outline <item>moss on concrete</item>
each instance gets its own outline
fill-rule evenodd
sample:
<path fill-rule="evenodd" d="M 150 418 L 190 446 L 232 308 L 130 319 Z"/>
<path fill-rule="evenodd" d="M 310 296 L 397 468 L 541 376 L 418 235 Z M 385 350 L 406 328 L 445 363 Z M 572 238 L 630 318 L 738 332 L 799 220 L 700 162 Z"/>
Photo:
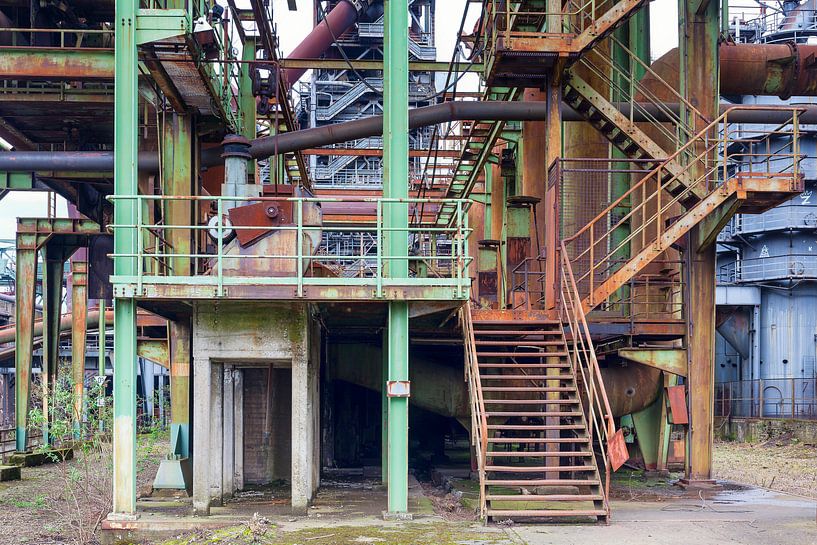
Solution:
<path fill-rule="evenodd" d="M 509 545 L 513 543 L 502 530 L 482 527 L 470 523 L 444 522 L 437 523 L 409 523 L 396 525 L 346 526 L 324 526 L 288 531 L 271 528 L 262 533 L 254 532 L 247 526 L 230 527 L 214 531 L 206 535 L 200 533 L 163 542 L 160 545 L 212 545 L 225 543 L 236 544 L 283 545 L 357 545 L 366 544 L 389 545 L 412 545 L 426 543 L 438 545 Z"/>

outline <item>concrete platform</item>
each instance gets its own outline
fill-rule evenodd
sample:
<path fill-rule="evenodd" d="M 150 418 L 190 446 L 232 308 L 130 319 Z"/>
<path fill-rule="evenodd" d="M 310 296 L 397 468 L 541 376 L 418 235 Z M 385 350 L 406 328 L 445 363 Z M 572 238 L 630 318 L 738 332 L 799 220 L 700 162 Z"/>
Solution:
<path fill-rule="evenodd" d="M 245 528 L 249 521 L 260 517 L 265 521 L 274 537 L 258 539 L 257 543 L 302 543 L 305 538 L 310 545 L 335 545 L 376 542 L 386 545 L 411 542 L 410 536 L 416 536 L 419 543 L 434 535 L 439 543 L 485 543 L 493 545 L 604 545 L 622 543 L 630 545 L 719 545 L 726 543 L 746 545 L 817 545 L 817 501 L 770 491 L 724 483 L 723 489 L 710 495 L 703 493 L 688 494 L 665 482 L 650 484 L 651 494 L 638 493 L 612 500 L 613 516 L 610 524 L 523 524 L 483 526 L 477 521 L 434 512 L 432 503 L 416 480 L 412 482 L 410 504 L 415 521 L 382 521 L 382 511 L 385 506 L 385 490 L 378 482 L 361 478 L 352 480 L 325 481 L 306 517 L 294 517 L 289 513 L 288 500 L 280 491 L 242 495 L 213 510 L 210 517 L 194 517 L 190 500 L 169 501 L 153 500 L 139 502 L 140 517 L 129 529 L 104 532 L 104 543 L 152 541 L 156 542 L 199 530 L 196 543 L 203 544 L 230 542 L 225 536 Z"/>

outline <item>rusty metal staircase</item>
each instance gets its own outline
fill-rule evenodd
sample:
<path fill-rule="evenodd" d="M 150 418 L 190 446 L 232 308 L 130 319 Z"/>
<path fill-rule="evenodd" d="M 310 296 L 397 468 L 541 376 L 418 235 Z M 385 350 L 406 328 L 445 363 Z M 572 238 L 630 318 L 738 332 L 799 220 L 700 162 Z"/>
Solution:
<path fill-rule="evenodd" d="M 572 0 L 566 2 L 558 13 L 548 12 L 546 0 L 525 0 L 514 2 L 503 0 L 493 0 L 486 6 L 483 24 L 485 37 L 486 61 L 486 81 L 491 85 L 532 87 L 531 82 L 548 77 L 545 68 L 560 67 L 572 63 L 593 48 L 629 19 L 648 0 Z"/>
<path fill-rule="evenodd" d="M 610 514 L 608 497 L 610 464 L 605 438 L 614 436 L 612 417 L 602 418 L 604 431 L 599 434 L 596 401 L 600 395 L 606 400 L 601 382 L 590 375 L 574 342 L 568 342 L 562 320 L 548 319 L 543 313 L 512 311 L 473 311 L 464 307 L 462 317 L 466 346 L 466 368 L 472 407 L 472 437 L 478 460 L 480 480 L 480 514 L 483 519 L 594 519 L 605 522 Z M 601 476 L 594 446 L 598 448 L 606 470 L 605 479 Z M 623 436 L 617 450 L 617 460 L 622 458 Z"/>
<path fill-rule="evenodd" d="M 577 275 L 576 280 L 583 310 L 587 312 L 600 304 L 678 241 L 695 226 L 703 224 L 706 228 L 702 240 L 695 241 L 696 249 L 712 243 L 720 230 L 735 213 L 761 213 L 803 191 L 803 178 L 799 169 L 799 110 L 795 107 L 766 107 L 791 117 L 774 128 L 750 129 L 730 122 L 730 115 L 741 110 L 760 108 L 738 106 L 728 110 L 663 161 L 574 235 L 563 240 L 562 252 Z M 630 210 L 624 215 L 620 211 L 625 202 Z"/>

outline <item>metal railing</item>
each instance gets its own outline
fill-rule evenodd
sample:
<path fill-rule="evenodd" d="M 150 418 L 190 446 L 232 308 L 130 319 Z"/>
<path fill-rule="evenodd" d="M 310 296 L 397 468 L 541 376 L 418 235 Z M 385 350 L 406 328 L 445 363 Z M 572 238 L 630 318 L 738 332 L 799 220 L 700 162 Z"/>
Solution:
<path fill-rule="evenodd" d="M 583 299 L 589 297 L 591 305 L 599 304 L 593 293 L 621 267 L 622 254 L 629 255 L 661 241 L 663 233 L 684 217 L 684 210 L 690 207 L 691 202 L 699 202 L 726 181 L 738 175 L 790 181 L 791 190 L 802 183 L 799 171 L 799 109 L 795 107 L 749 107 L 737 106 L 729 109 L 639 181 L 575 234 L 563 239 Z M 751 136 L 744 138 L 744 129 L 730 124 L 729 117 L 734 111 L 759 109 L 791 112 L 790 120 L 773 129 L 751 131 Z M 670 174 L 667 165 L 687 155 L 682 171 Z M 772 149 L 772 141 L 784 136 L 792 142 L 787 149 Z M 619 213 L 622 206 L 630 206 L 625 214 Z M 786 160 L 787 166 L 780 168 L 780 160 Z"/>
<path fill-rule="evenodd" d="M 564 243 L 562 243 L 560 254 L 561 321 L 571 333 L 567 339 L 568 349 L 568 357 L 576 377 L 581 379 L 582 395 L 582 403 L 587 423 L 588 431 L 592 445 L 594 434 L 601 448 L 605 474 L 605 483 L 601 486 L 604 499 L 604 508 L 609 511 L 609 494 L 611 474 L 615 470 L 611 458 L 610 444 L 616 433 L 614 418 L 605 389 L 594 346 L 569 258 Z"/>
<path fill-rule="evenodd" d="M 722 283 L 732 283 L 783 280 L 810 280 L 817 279 L 817 254 L 785 254 L 779 255 L 738 260 L 720 267 L 718 273 L 718 281 Z"/>
<path fill-rule="evenodd" d="M 761 214 L 753 215 L 737 215 L 732 233 L 745 234 L 786 230 L 817 230 L 817 207 L 813 206 L 796 204 L 797 200 L 789 205 L 782 205 Z"/>
<path fill-rule="evenodd" d="M 134 276 L 117 276 L 110 278 L 113 284 L 133 285 L 140 294 L 145 284 L 214 286 L 216 296 L 224 296 L 224 287 L 243 285 L 293 286 L 297 297 L 303 296 L 305 287 L 338 284 L 335 278 L 321 276 L 319 269 L 331 269 L 343 262 L 353 263 L 361 259 L 360 255 L 322 255 L 318 250 L 326 233 L 368 234 L 376 240 L 372 255 L 362 256 L 375 262 L 368 276 L 344 278 L 343 285 L 372 286 L 380 296 L 389 286 L 439 286 L 452 288 L 455 297 L 466 298 L 470 289 L 468 239 L 472 230 L 468 224 L 468 210 L 472 201 L 465 199 L 393 199 L 370 197 L 302 197 L 280 198 L 263 197 L 201 196 L 116 195 L 108 198 L 113 201 L 136 201 L 136 218 L 134 224 L 116 224 L 109 226 L 113 231 L 132 230 L 136 241 L 135 253 L 112 253 L 114 263 L 125 262 L 131 264 L 136 272 Z M 451 226 L 439 227 L 420 222 L 404 229 L 386 226 L 386 217 L 404 213 L 410 218 L 421 205 L 431 210 L 444 205 L 453 206 L 457 212 Z M 189 225 L 169 225 L 153 221 L 145 215 L 155 204 L 181 200 L 203 213 L 201 223 Z M 263 213 L 249 224 L 235 225 L 229 218 L 229 209 L 238 204 L 257 204 L 266 202 L 277 207 L 288 217 L 275 224 Z M 386 235 L 396 232 L 405 233 L 410 244 L 403 256 L 398 248 L 390 253 L 385 249 Z M 441 236 L 450 241 L 450 253 L 427 252 L 427 239 Z M 434 263 L 436 271 L 449 271 L 446 277 L 427 278 L 416 273 L 419 263 Z M 174 275 L 173 263 L 181 259 L 193 263 L 194 275 Z M 409 277 L 393 278 L 388 271 L 401 261 L 409 261 Z M 176 250 L 168 241 L 180 238 L 195 242 L 191 251 Z M 249 237 L 240 242 L 243 230 Z M 263 242 L 273 234 L 277 239 Z"/>
<path fill-rule="evenodd" d="M 9 33 L 11 37 L 11 46 L 17 47 L 21 46 L 49 48 L 88 49 L 112 50 L 114 46 L 114 29 L 77 29 L 43 28 L 3 28 L 3 33 Z"/>
<path fill-rule="evenodd" d="M 779 418 L 817 420 L 817 378 L 774 378 L 723 382 L 715 384 L 715 415 L 719 417 L 750 418 Z"/>
<path fill-rule="evenodd" d="M 469 401 L 471 408 L 471 442 L 474 447 L 478 464 L 480 490 L 479 519 L 485 519 L 487 509 L 485 477 L 486 478 L 488 430 L 487 417 L 481 383 L 480 373 L 473 328 L 470 304 L 461 306 L 460 317 L 464 335 L 465 379 L 468 384 L 469 396 Z"/>

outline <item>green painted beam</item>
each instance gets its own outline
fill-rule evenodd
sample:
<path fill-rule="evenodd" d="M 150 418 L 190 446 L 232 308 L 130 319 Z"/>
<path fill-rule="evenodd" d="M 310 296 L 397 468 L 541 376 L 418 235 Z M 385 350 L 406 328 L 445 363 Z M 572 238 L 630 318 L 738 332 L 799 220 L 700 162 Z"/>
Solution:
<path fill-rule="evenodd" d="M 625 348 L 618 351 L 619 356 L 625 359 L 662 370 L 666 372 L 681 376 L 687 376 L 688 370 L 688 366 L 687 353 L 686 349 L 670 348 L 653 348 L 647 349 L 629 348 Z"/>
<path fill-rule="evenodd" d="M 114 51 L 110 49 L 31 48 L 0 47 L 0 79 L 70 80 L 75 81 L 100 80 L 113 80 L 115 65 Z"/>

